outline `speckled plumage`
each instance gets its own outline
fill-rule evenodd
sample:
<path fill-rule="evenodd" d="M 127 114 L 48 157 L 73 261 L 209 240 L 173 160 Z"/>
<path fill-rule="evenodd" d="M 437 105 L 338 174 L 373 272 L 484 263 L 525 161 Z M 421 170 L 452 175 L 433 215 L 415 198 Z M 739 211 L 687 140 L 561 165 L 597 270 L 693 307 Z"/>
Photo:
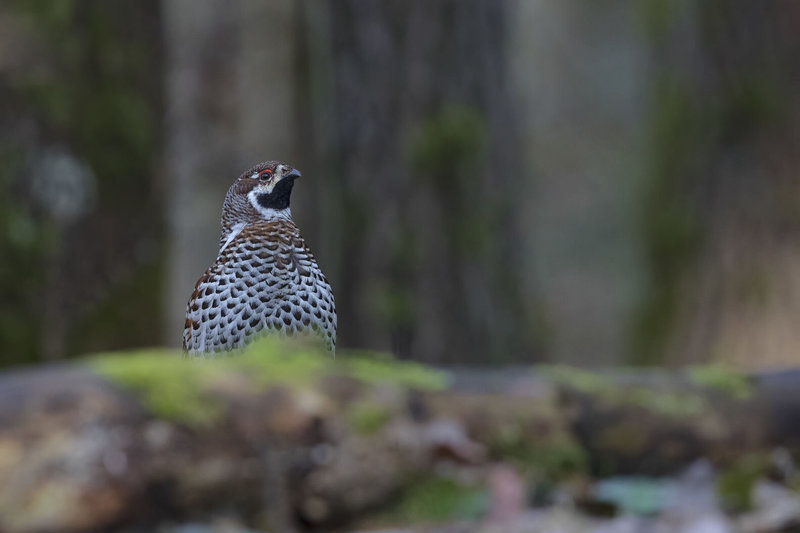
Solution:
<path fill-rule="evenodd" d="M 184 350 L 191 356 L 207 356 L 215 353 L 239 348 L 260 334 L 269 332 L 284 334 L 312 333 L 320 336 L 332 352 L 335 347 L 337 322 L 334 299 L 331 288 L 292 220 L 288 204 L 292 183 L 299 173 L 287 165 L 272 161 L 257 165 L 240 176 L 228 191 L 223 208 L 220 250 L 217 259 L 198 281 L 187 306 L 183 342 Z"/>

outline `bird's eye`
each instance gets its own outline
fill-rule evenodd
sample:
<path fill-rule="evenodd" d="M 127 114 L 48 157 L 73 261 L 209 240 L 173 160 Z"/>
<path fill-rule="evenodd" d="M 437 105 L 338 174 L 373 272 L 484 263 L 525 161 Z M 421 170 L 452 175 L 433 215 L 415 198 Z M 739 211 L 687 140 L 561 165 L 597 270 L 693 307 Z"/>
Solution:
<path fill-rule="evenodd" d="M 270 170 L 263 170 L 259 175 L 260 180 L 262 181 L 266 181 L 270 179 L 272 175 L 272 171 Z"/>

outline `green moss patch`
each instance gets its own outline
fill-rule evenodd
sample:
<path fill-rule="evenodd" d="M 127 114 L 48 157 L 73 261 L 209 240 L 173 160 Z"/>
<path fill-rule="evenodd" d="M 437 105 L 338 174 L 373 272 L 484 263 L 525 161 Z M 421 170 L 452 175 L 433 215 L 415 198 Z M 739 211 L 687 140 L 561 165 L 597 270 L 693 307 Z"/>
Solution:
<path fill-rule="evenodd" d="M 537 372 L 558 385 L 589 395 L 596 396 L 598 400 L 610 407 L 627 405 L 640 407 L 649 411 L 665 416 L 679 418 L 705 414 L 709 412 L 710 406 L 706 398 L 700 393 L 670 383 L 641 385 L 622 383 L 612 380 L 596 372 L 565 366 L 554 365 L 538 367 Z"/>
<path fill-rule="evenodd" d="M 538 444 L 522 441 L 501 443 L 497 455 L 517 466 L 526 477 L 556 482 L 572 474 L 581 473 L 588 471 L 588 456 L 586 451 L 573 439 L 566 436 L 564 438 Z"/>
<path fill-rule="evenodd" d="M 753 396 L 754 392 L 753 384 L 747 375 L 728 367 L 720 365 L 708 365 L 691 367 L 687 370 L 687 374 L 691 382 L 697 385 L 722 392 L 736 399 L 745 400 Z"/>
<path fill-rule="evenodd" d="M 465 485 L 448 478 L 431 477 L 421 479 L 411 484 L 401 495 L 397 503 L 377 517 L 378 522 L 386 524 L 405 524 L 438 523 L 456 520 L 473 520 L 479 518 L 488 508 L 489 495 L 487 490 L 482 487 Z"/>
<path fill-rule="evenodd" d="M 720 472 L 717 478 L 716 485 L 717 494 L 724 505 L 731 510 L 744 511 L 751 509 L 753 504 L 752 497 L 753 489 L 757 481 L 765 476 L 770 464 L 769 457 L 763 454 L 748 454 L 740 458 L 732 465 Z"/>
<path fill-rule="evenodd" d="M 430 390 L 444 388 L 447 383 L 446 374 L 416 363 L 399 362 L 384 354 L 346 356 L 335 359 L 314 344 L 288 341 L 272 337 L 266 337 L 253 343 L 244 351 L 229 357 L 222 356 L 214 359 L 186 359 L 175 351 L 156 349 L 98 354 L 90 356 L 89 363 L 94 372 L 120 387 L 135 393 L 153 414 L 162 418 L 193 426 L 213 424 L 224 412 L 222 401 L 212 393 L 214 383 L 227 374 L 234 373 L 242 375 L 257 389 L 273 386 L 309 387 L 320 375 L 342 373 L 369 383 Z M 351 422 L 362 431 L 373 431 L 380 428 L 388 414 L 375 407 L 364 404 L 354 409 Z"/>
<path fill-rule="evenodd" d="M 211 360 L 216 363 L 221 363 L 225 369 L 243 372 L 252 378 L 259 384 L 265 386 L 280 384 L 295 386 L 308 386 L 320 375 L 335 368 L 335 360 L 314 342 L 294 341 L 271 337 L 264 337 L 250 344 L 243 353 Z M 200 361 L 201 365 L 211 361 Z"/>
<path fill-rule="evenodd" d="M 314 347 L 299 343 L 282 342 L 277 339 L 265 338 L 255 342 L 243 352 L 234 356 L 209 359 L 188 359 L 173 351 L 158 349 L 93 355 L 89 363 L 93 370 L 116 385 L 136 393 L 146 408 L 159 417 L 193 426 L 213 424 L 223 413 L 223 403 L 210 392 L 214 382 L 227 373 L 238 373 L 244 375 L 257 387 L 267 387 L 272 385 L 307 386 L 321 373 L 334 365 L 332 359 Z"/>
<path fill-rule="evenodd" d="M 357 355 L 343 356 L 345 371 L 353 377 L 366 382 L 376 384 L 382 383 L 424 390 L 441 390 L 447 387 L 450 379 L 446 373 L 418 363 L 406 361 L 401 362 L 394 359 L 390 355 L 379 353 L 361 353 Z"/>
<path fill-rule="evenodd" d="M 207 392 L 207 385 L 218 369 L 217 365 L 196 364 L 182 359 L 177 352 L 155 349 L 129 352 L 122 354 L 100 354 L 91 359 L 90 364 L 94 372 L 118 386 L 135 393 L 146 408 L 159 417 L 192 426 L 202 426 L 211 424 L 219 418 L 222 413 L 222 404 Z"/>
<path fill-rule="evenodd" d="M 569 387 L 583 393 L 590 394 L 604 394 L 610 392 L 616 387 L 613 382 L 600 374 L 595 372 L 573 367 L 558 365 L 541 365 L 536 368 L 536 372 L 557 385 Z"/>
<path fill-rule="evenodd" d="M 378 432 L 388 423 L 391 418 L 392 414 L 385 406 L 378 405 L 366 402 L 359 402 L 350 408 L 348 415 L 348 419 L 357 432 L 364 434 L 372 434 Z"/>

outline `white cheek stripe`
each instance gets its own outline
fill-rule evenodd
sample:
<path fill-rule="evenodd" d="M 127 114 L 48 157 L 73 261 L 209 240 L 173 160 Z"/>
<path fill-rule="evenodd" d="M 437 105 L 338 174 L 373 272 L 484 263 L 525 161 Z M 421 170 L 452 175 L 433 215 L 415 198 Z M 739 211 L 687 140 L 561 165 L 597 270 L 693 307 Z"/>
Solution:
<path fill-rule="evenodd" d="M 241 222 L 234 225 L 231 230 L 225 242 L 222 246 L 219 251 L 221 253 L 245 227 L 247 223 Z"/>

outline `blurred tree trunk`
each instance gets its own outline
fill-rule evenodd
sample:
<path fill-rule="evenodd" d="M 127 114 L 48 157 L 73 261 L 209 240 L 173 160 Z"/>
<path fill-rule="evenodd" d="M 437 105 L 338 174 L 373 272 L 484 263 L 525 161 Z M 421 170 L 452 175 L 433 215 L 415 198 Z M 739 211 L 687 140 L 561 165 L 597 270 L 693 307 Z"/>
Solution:
<path fill-rule="evenodd" d="M 0 286 L 0 364 L 17 364 L 46 358 L 54 359 L 98 349 L 157 343 L 161 322 L 157 303 L 161 288 L 163 230 L 158 152 L 161 141 L 162 78 L 159 3 L 155 0 L 113 4 L 100 0 L 77 2 L 4 2 L 0 9 L 0 131 Z"/>
<path fill-rule="evenodd" d="M 526 276 L 531 280 L 529 292 L 547 312 L 547 358 L 562 363 L 585 365 L 622 364 L 629 341 L 630 324 L 641 288 L 642 269 L 638 225 L 641 177 L 630 171 L 642 166 L 645 143 L 647 102 L 649 51 L 642 43 L 640 14 L 629 0 L 615 0 L 602 2 L 518 1 L 511 17 L 510 71 L 519 108 L 514 114 L 520 123 L 526 163 L 534 179 L 526 179 L 515 191 L 520 197 L 523 227 L 522 248 L 527 254 Z M 606 75 L 611 67 L 615 75 Z"/>
<path fill-rule="evenodd" d="M 240 173 L 235 132 L 239 108 L 235 62 L 238 51 L 238 6 L 216 2 L 193 2 L 189 0 L 167 0 L 163 2 L 166 50 L 166 92 L 167 96 L 165 169 L 169 179 L 168 219 L 171 231 L 169 288 L 166 293 L 168 313 L 165 338 L 168 345 L 176 345 L 180 342 L 185 305 L 195 281 L 214 258 L 220 230 L 219 213 L 226 188 Z"/>
<path fill-rule="evenodd" d="M 320 13 L 318 3 L 304 2 L 306 72 L 303 89 L 312 105 L 306 112 L 313 131 L 304 141 L 314 143 L 317 155 L 314 171 L 315 200 L 319 217 L 311 231 L 336 290 L 341 342 L 345 345 L 390 349 L 402 355 L 439 363 L 490 361 L 535 355 L 538 332 L 531 303 L 522 300 L 517 190 L 523 178 L 514 111 L 507 93 L 506 49 L 507 1 L 436 1 L 371 2 L 347 0 L 327 3 L 327 13 Z"/>
<path fill-rule="evenodd" d="M 654 103 L 653 176 L 645 213 L 645 235 L 652 286 L 639 328 L 635 350 L 642 360 L 665 356 L 671 363 L 714 359 L 750 366 L 798 364 L 800 349 L 796 332 L 800 319 L 800 154 L 798 150 L 800 115 L 800 4 L 788 1 L 742 2 L 651 2 L 648 13 L 656 60 Z"/>
<path fill-rule="evenodd" d="M 167 139 L 165 165 L 170 187 L 167 209 L 171 235 L 169 282 L 165 292 L 166 322 L 164 341 L 173 346 L 180 343 L 186 303 L 196 280 L 216 256 L 220 227 L 219 219 L 224 195 L 231 183 L 248 167 L 267 159 L 293 160 L 294 125 L 294 0 L 262 2 L 251 0 L 196 2 L 184 0 L 165 0 L 163 4 L 167 54 Z"/>

